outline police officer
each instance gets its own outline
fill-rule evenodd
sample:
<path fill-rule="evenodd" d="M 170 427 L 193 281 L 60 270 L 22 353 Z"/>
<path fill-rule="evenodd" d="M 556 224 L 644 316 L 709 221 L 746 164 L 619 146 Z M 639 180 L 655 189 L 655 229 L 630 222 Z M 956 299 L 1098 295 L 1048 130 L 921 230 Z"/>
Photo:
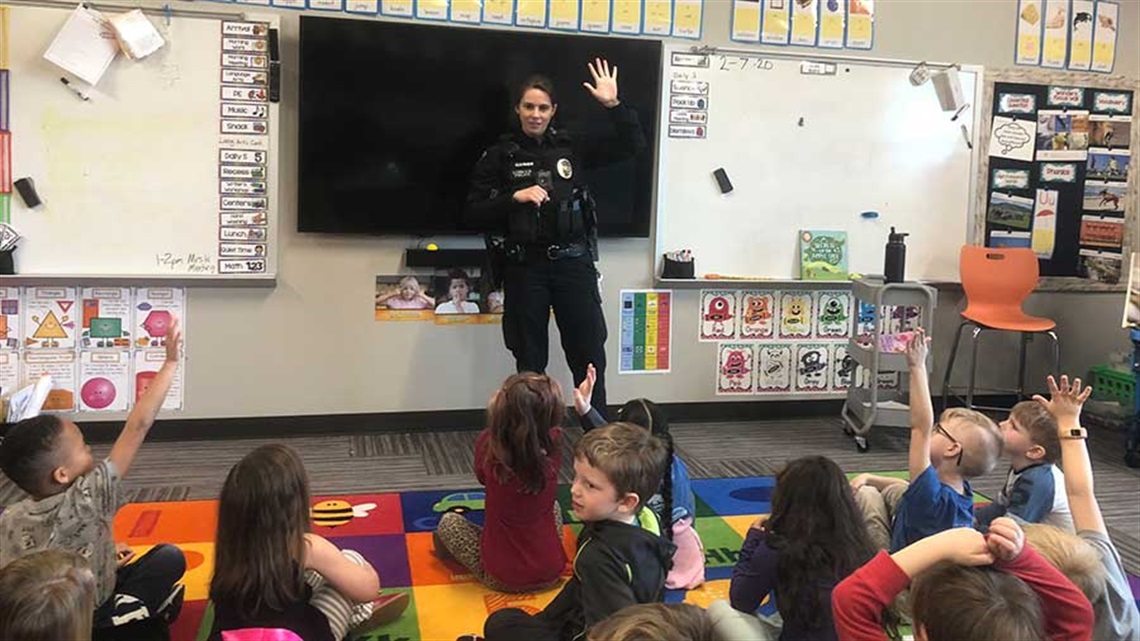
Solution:
<path fill-rule="evenodd" d="M 488 248 L 494 258 L 497 254 L 503 282 L 505 302 L 503 328 L 505 344 L 515 357 L 517 370 L 544 373 L 548 360 L 548 323 L 552 306 L 567 362 L 577 386 L 585 379 L 588 366 L 593 363 L 598 373 L 591 404 L 604 414 L 606 410 L 604 342 L 607 336 L 598 283 L 596 225 L 592 199 L 582 179 L 582 169 L 630 157 L 645 148 L 646 142 L 636 112 L 618 100 L 618 68 L 599 58 L 587 65 L 594 82 L 582 84 L 607 111 L 614 131 L 608 138 L 591 141 L 575 139 L 566 132 L 549 126 L 558 108 L 552 81 L 542 76 L 531 76 L 521 86 L 515 107 L 520 125 L 486 151 L 474 168 L 468 197 L 467 224 L 488 232 Z"/>

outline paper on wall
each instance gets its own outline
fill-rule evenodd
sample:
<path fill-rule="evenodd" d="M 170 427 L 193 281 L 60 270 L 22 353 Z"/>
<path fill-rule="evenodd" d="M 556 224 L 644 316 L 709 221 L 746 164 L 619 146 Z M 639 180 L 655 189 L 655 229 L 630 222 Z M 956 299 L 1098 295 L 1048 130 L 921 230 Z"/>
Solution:
<path fill-rule="evenodd" d="M 119 46 L 115 36 L 115 30 L 100 13 L 80 5 L 73 11 L 44 54 L 46 60 L 73 74 L 91 85 L 96 85 L 119 52 Z"/>
<path fill-rule="evenodd" d="M 1037 125 L 1036 121 L 1027 119 L 1016 119 L 1008 117 L 994 115 L 992 125 L 989 146 L 989 156 L 1029 162 L 1034 160 L 1034 143 L 1036 135 Z"/>

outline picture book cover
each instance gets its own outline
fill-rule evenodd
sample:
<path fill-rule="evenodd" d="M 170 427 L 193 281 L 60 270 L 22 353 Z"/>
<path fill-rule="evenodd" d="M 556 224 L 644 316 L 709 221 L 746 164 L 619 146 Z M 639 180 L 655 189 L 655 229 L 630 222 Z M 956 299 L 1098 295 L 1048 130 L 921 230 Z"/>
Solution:
<path fill-rule="evenodd" d="M 843 231 L 801 230 L 800 237 L 801 279 L 814 281 L 827 280 L 846 280 L 848 276 L 848 256 L 847 233 Z"/>

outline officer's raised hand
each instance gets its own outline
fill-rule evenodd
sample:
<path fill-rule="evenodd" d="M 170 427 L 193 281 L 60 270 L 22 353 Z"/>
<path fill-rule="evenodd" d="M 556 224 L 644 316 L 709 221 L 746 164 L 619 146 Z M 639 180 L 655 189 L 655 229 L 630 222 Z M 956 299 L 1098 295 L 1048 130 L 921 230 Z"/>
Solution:
<path fill-rule="evenodd" d="M 597 101 L 607 108 L 615 107 L 619 104 L 617 83 L 618 69 L 616 65 L 611 68 L 607 60 L 598 58 L 592 63 L 587 63 L 594 81 L 594 85 L 584 81 L 583 85 Z"/>
<path fill-rule="evenodd" d="M 534 185 L 530 187 L 516 191 L 513 195 L 513 199 L 519 203 L 532 203 L 539 207 L 549 199 L 549 195 L 545 189 L 538 185 Z"/>

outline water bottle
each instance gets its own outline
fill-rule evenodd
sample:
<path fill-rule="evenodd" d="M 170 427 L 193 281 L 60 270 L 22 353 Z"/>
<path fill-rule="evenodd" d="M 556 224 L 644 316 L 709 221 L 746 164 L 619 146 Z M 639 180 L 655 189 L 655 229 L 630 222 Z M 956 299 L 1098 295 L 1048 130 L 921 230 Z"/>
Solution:
<path fill-rule="evenodd" d="M 897 232 L 892 225 L 885 253 L 884 277 L 886 283 L 904 282 L 905 276 L 905 257 L 906 253 L 905 238 L 908 234 Z"/>

